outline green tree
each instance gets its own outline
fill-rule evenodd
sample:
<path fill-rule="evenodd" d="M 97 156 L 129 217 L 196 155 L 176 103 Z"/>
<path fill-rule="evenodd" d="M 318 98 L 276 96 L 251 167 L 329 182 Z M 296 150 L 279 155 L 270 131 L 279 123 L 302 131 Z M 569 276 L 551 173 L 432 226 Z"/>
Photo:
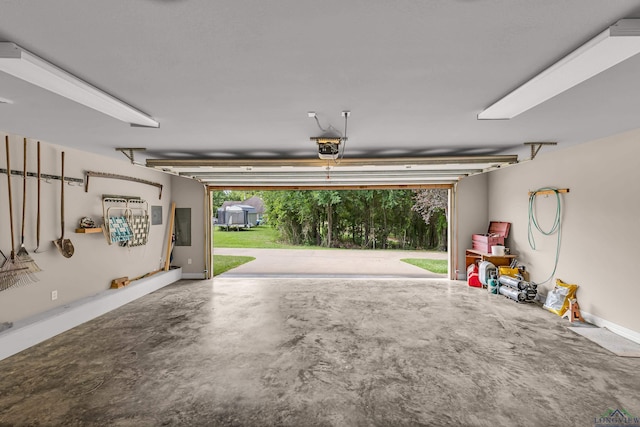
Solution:
<path fill-rule="evenodd" d="M 341 202 L 341 191 L 329 190 L 324 191 L 313 191 L 313 197 L 317 205 L 316 206 L 324 208 L 326 215 L 326 221 L 323 228 L 323 234 L 325 237 L 325 246 L 329 247 L 333 246 L 335 223 L 334 225 L 334 206 Z"/>
<path fill-rule="evenodd" d="M 282 237 L 287 243 L 305 245 L 322 245 L 330 247 L 356 247 L 377 249 L 390 248 L 431 248 L 438 245 L 438 236 L 436 224 L 427 225 L 418 212 L 412 209 L 414 193 L 410 190 L 326 190 L 322 191 L 270 191 L 262 193 L 270 225 L 278 229 Z"/>
<path fill-rule="evenodd" d="M 447 250 L 448 206 L 448 190 L 444 189 L 422 189 L 414 191 L 414 204 L 412 209 L 420 214 L 426 224 L 435 229 L 435 233 L 433 233 L 437 239 L 437 248 Z"/>
<path fill-rule="evenodd" d="M 213 211 L 214 209 L 214 215 L 215 215 L 218 208 L 227 200 L 226 197 L 225 193 L 222 191 L 213 191 L 211 192 Z"/>

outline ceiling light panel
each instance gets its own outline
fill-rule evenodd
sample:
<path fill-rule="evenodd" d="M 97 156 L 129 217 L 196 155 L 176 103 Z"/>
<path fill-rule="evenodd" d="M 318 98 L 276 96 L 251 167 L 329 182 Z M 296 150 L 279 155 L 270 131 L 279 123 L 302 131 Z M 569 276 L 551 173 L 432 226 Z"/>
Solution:
<path fill-rule="evenodd" d="M 35 55 L 10 42 L 0 42 L 0 70 L 6 73 L 81 104 L 132 125 L 157 128 L 160 124 L 148 115 L 123 102 Z"/>
<path fill-rule="evenodd" d="M 483 120 L 510 119 L 536 106 L 631 57 L 640 53 L 640 19 L 622 19 L 567 56 L 478 114 L 478 119 Z"/>

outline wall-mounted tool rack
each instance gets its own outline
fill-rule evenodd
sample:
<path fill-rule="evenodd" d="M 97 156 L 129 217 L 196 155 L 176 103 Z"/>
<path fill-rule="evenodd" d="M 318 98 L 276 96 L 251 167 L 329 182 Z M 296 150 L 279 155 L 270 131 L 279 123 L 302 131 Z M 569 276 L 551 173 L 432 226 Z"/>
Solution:
<path fill-rule="evenodd" d="M 88 192 L 89 186 L 89 178 L 92 177 L 115 179 L 130 181 L 158 187 L 160 191 L 159 194 L 159 199 L 161 199 L 162 193 L 163 185 L 161 184 L 138 178 L 108 173 L 89 171 L 85 171 L 86 178 L 85 185 L 85 192 Z"/>
<path fill-rule="evenodd" d="M 54 175 L 41 173 L 39 177 L 43 180 L 60 180 L 62 176 L 58 175 Z M 65 182 L 73 183 L 77 183 L 81 184 L 85 182 L 84 179 L 78 178 L 69 177 L 65 176 L 64 179 Z M 11 175 L 16 175 L 23 178 L 23 170 L 17 170 L 11 169 Z M 26 177 L 32 177 L 37 178 L 38 174 L 34 172 L 27 172 Z M 3 168 L 0 168 L 0 174 L 7 174 L 7 170 Z"/>
<path fill-rule="evenodd" d="M 549 195 L 559 193 L 569 193 L 571 189 L 559 189 L 555 190 L 543 190 L 531 192 L 528 193 L 530 197 L 536 195 L 534 196 L 543 195 Z"/>

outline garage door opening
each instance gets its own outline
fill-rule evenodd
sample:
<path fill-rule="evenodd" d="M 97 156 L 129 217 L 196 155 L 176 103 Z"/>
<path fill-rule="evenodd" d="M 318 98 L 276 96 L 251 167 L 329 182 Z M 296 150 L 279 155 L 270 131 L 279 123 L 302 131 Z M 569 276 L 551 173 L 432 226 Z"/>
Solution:
<path fill-rule="evenodd" d="M 226 190 L 210 188 L 212 257 L 214 274 L 218 274 L 227 262 L 227 257 L 249 257 L 256 260 L 231 270 L 226 275 L 282 276 L 295 275 L 331 276 L 342 275 L 447 278 L 451 270 L 449 228 L 450 190 L 446 188 L 412 189 L 386 189 L 262 190 L 258 189 Z"/>
<path fill-rule="evenodd" d="M 466 177 L 479 174 L 517 162 L 517 155 L 463 155 L 457 156 L 343 158 L 337 163 L 317 158 L 253 158 L 147 159 L 147 166 L 196 180 L 204 184 L 209 191 L 224 190 L 357 190 L 443 188 L 448 189 L 449 210 L 447 223 L 448 273 L 450 279 L 458 279 L 461 272 L 456 271 L 460 262 L 457 254 L 457 221 L 454 192 L 456 183 Z M 205 277 L 212 277 L 212 243 L 208 242 L 205 247 L 208 270 Z M 211 221 L 207 221 L 207 239 L 212 240 Z M 213 218 L 211 201 L 207 218 Z"/>

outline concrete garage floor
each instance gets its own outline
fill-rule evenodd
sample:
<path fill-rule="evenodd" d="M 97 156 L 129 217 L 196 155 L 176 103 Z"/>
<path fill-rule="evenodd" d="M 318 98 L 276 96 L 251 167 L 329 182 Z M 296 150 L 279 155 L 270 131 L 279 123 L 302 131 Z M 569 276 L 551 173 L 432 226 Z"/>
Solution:
<path fill-rule="evenodd" d="M 589 426 L 609 408 L 625 409 L 635 415 L 640 414 L 640 359 L 620 358 L 566 329 L 568 322 L 534 305 L 522 305 L 459 282 L 428 279 L 263 279 L 217 278 L 212 281 L 180 281 L 19 354 L 0 362 L 0 425 L 77 426 L 147 426 L 170 425 L 209 426 Z"/>

